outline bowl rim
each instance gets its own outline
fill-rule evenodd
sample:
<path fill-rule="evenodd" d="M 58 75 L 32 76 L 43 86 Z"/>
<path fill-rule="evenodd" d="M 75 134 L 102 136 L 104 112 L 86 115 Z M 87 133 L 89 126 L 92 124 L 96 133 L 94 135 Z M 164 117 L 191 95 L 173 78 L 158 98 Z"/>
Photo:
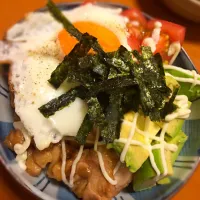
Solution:
<path fill-rule="evenodd" d="M 30 193 L 36 197 L 45 200 L 56 200 L 47 194 L 41 191 L 34 186 L 29 183 L 29 181 L 26 181 L 26 179 L 22 177 L 16 176 L 12 169 L 2 160 L 4 159 L 0 157 L 0 164 L 2 164 L 4 168 L 11 176 L 13 180 L 14 180 L 21 186 Z M 197 162 L 196 160 L 194 167 L 191 170 L 186 178 L 187 179 L 182 180 L 182 181 L 178 186 L 173 189 L 172 189 L 171 193 L 162 198 L 164 198 L 166 200 L 171 199 L 176 193 L 180 191 L 185 184 L 192 176 L 196 170 L 200 162 L 200 157 Z M 96 4 L 101 6 L 110 7 L 122 8 L 124 11 L 124 9 L 128 9 L 131 7 L 123 4 L 111 2 L 97 2 Z M 60 6 L 62 10 L 65 10 L 66 9 L 61 7 L 66 6 L 68 6 L 67 5 L 76 7 L 82 4 L 81 0 L 77 2 L 68 2 L 56 3 L 56 4 L 59 8 Z M 196 72 L 197 70 L 192 61 L 188 55 L 183 47 L 181 49 L 185 55 L 189 60 L 193 67 Z M 44 7 L 30 11 L 28 12 L 42 12 L 47 11 L 47 7 L 46 6 Z M 145 16 L 145 17 L 149 19 L 153 19 L 153 17 L 148 14 L 144 12 L 142 12 Z M 200 7 L 200 0 L 198 3 L 198 0 L 189 0 L 191 1 L 198 4 Z M 24 20 L 25 16 L 24 17 L 15 23 L 16 24 L 19 23 Z M 24 184 L 20 181 L 23 180 L 25 184 Z M 13 25 L 10 26 L 13 26 L 14 24 Z"/>

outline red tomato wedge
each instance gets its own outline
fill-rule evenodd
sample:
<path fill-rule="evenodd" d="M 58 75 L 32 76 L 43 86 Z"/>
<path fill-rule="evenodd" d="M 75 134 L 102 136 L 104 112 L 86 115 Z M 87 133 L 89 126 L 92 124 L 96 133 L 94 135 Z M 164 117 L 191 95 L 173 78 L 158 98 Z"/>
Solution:
<path fill-rule="evenodd" d="M 186 28 L 182 26 L 174 23 L 163 20 L 160 20 L 155 19 L 148 21 L 147 25 L 147 29 L 149 30 L 153 30 L 154 29 L 154 25 L 156 21 L 158 21 L 162 23 L 161 33 L 165 33 L 165 34 L 169 35 L 170 39 L 170 41 L 175 42 L 175 41 L 179 41 L 182 44 L 184 40 L 185 36 Z"/>
<path fill-rule="evenodd" d="M 130 35 L 127 40 L 128 44 L 131 48 L 132 50 L 136 50 L 139 51 L 140 47 L 140 42 L 134 35 Z"/>
<path fill-rule="evenodd" d="M 130 8 L 132 9 L 128 9 L 122 12 L 121 15 L 126 17 L 131 21 L 137 21 L 139 22 L 139 26 L 141 26 L 145 28 L 147 23 L 147 20 L 146 19 L 140 10 L 135 8 Z"/>
<path fill-rule="evenodd" d="M 97 2 L 94 0 L 84 0 L 82 4 L 80 5 L 85 5 L 89 3 L 92 3 L 93 4 Z"/>

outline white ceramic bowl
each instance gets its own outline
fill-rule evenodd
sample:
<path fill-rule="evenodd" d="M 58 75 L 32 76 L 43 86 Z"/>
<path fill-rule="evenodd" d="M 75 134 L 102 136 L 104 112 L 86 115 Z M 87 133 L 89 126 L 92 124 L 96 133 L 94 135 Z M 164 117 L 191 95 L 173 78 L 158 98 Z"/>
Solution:
<path fill-rule="evenodd" d="M 166 6 L 174 12 L 180 15 L 185 18 L 193 21 L 198 22 L 200 23 L 200 0 L 162 0 Z"/>

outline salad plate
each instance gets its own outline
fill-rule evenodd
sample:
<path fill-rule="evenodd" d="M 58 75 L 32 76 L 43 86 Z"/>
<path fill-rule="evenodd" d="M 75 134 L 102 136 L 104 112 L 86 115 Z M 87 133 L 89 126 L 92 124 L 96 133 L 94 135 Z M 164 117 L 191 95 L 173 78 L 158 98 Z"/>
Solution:
<path fill-rule="evenodd" d="M 15 154 L 4 145 L 4 141 L 6 137 L 13 128 L 13 112 L 10 103 L 10 99 L 8 85 L 8 77 L 4 74 L 8 70 L 6 65 L 0 67 L 0 160 L 1 162 L 17 182 L 38 197 L 45 200 L 62 200 L 66 199 L 71 200 L 77 200 L 76 196 L 63 184 L 47 177 L 44 172 L 37 177 L 33 177 L 20 169 L 15 159 Z M 199 135 L 200 125 L 200 113 L 198 110 L 200 106 L 200 101 L 198 100 L 192 104 L 190 117 L 185 122 L 183 126 L 183 131 L 189 137 L 173 166 L 174 172 L 173 176 L 170 179 L 170 183 L 165 185 L 159 185 L 151 189 L 138 192 L 133 192 L 131 187 L 129 187 L 120 192 L 117 196 L 112 199 L 117 200 L 147 200 L 152 199 L 157 200 L 168 199 L 174 195 L 179 190 L 192 174 L 196 168 L 199 162 L 200 150 L 200 139 Z M 173 64 L 189 70 L 196 70 L 192 62 L 183 48 Z M 80 5 L 80 3 L 66 3 L 57 5 L 62 10 L 70 10 Z M 127 9 L 127 7 L 119 4 L 106 3 L 108 4 L 98 4 L 106 7 Z M 41 12 L 46 11 L 46 7 L 36 11 Z M 151 17 L 144 13 L 147 18 Z"/>

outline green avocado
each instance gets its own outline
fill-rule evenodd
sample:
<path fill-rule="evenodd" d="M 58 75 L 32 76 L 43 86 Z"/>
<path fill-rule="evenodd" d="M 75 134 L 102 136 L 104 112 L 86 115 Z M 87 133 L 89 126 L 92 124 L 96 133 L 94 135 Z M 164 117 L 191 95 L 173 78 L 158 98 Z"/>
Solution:
<path fill-rule="evenodd" d="M 158 176 L 153 168 L 151 163 L 150 158 L 148 158 L 139 170 L 135 173 L 133 181 L 133 185 L 134 191 L 139 191 L 143 190 L 148 189 L 156 185 L 157 181 L 158 181 L 163 178 L 164 169 L 163 163 L 162 160 L 161 151 L 160 149 L 156 149 L 152 151 L 153 153 L 156 165 L 158 168 L 160 172 L 160 175 Z M 172 161 L 171 153 L 169 150 L 165 150 L 165 156 L 167 167 L 167 175 L 165 177 L 169 176 L 173 174 Z M 163 181 L 166 182 L 166 180 Z"/>
<path fill-rule="evenodd" d="M 199 98 L 200 98 L 200 85 L 197 85 L 193 87 L 191 87 L 192 85 L 192 83 L 183 82 L 179 82 L 180 86 L 180 88 L 178 94 L 181 95 L 186 95 L 188 97 L 189 101 L 193 101 Z M 168 73 L 175 77 L 186 78 L 194 78 L 194 76 L 192 76 L 187 73 L 181 72 L 175 69 L 165 69 L 165 74 L 166 72 Z M 196 79 L 200 81 L 200 77 L 199 77 Z"/>
<path fill-rule="evenodd" d="M 171 137 L 174 138 L 180 131 L 182 128 L 184 121 L 184 120 L 179 119 L 175 119 L 171 121 L 170 120 L 169 125 L 167 130 L 167 134 Z M 170 88 L 173 92 L 175 88 L 180 88 L 180 85 L 173 77 L 165 75 L 167 76 L 165 76 L 166 79 L 166 83 L 169 88 Z M 161 129 L 163 126 L 163 122 L 157 122 L 157 123 L 160 127 Z M 188 109 L 191 105 L 191 102 L 188 102 Z"/>
<path fill-rule="evenodd" d="M 180 119 L 175 119 L 171 121 L 170 120 L 167 131 L 167 135 L 171 137 L 172 138 L 176 137 L 177 133 L 178 135 L 180 131 L 181 130 L 184 123 L 184 120 Z M 157 122 L 157 123 L 160 127 L 161 129 L 163 126 L 163 122 Z M 188 109 L 191 105 L 191 102 L 188 101 Z"/>
<path fill-rule="evenodd" d="M 172 152 L 168 150 L 165 150 L 165 156 L 167 165 L 168 173 L 163 179 L 163 175 L 162 177 L 163 170 L 163 166 L 161 158 L 161 153 L 159 149 L 154 150 L 152 151 L 154 156 L 155 162 L 157 166 L 161 173 L 162 174 L 158 177 L 156 173 L 154 170 L 150 161 L 150 159 L 146 160 L 144 164 L 142 166 L 135 174 L 133 182 L 133 187 L 135 191 L 139 191 L 147 189 L 152 187 L 156 185 L 156 181 L 158 185 L 159 184 L 166 184 L 170 183 L 170 179 L 167 177 L 173 174 L 173 170 L 172 166 L 177 158 L 182 148 L 188 137 L 181 131 L 173 138 L 166 136 L 166 137 L 165 141 L 169 143 L 169 144 L 173 144 L 177 145 L 178 148 L 176 152 Z"/>
<path fill-rule="evenodd" d="M 149 157 L 149 153 L 147 150 L 140 146 L 134 145 L 130 145 L 130 146 L 125 157 L 125 161 L 126 165 L 132 173 L 136 172 L 142 165 L 147 159 Z M 133 120 L 135 113 L 132 111 L 125 114 L 124 117 L 125 123 L 124 121 L 121 125 L 120 136 L 119 140 L 123 138 L 127 139 L 131 130 L 131 126 L 130 125 Z M 160 128 L 156 123 L 150 121 L 148 130 L 147 130 L 150 135 L 154 136 L 159 132 Z M 115 142 L 113 143 L 108 145 L 108 148 L 114 148 L 117 153 L 121 154 L 122 150 L 123 150 L 124 144 L 119 142 Z M 144 130 L 145 122 L 144 124 L 145 118 L 143 115 L 139 115 L 138 117 L 136 126 L 141 130 Z M 139 133 L 136 130 L 132 139 L 138 141 L 139 141 L 144 144 L 145 144 L 145 140 L 144 136 Z"/>
<path fill-rule="evenodd" d="M 171 138 L 168 137 L 168 138 L 164 140 L 171 144 L 176 144 L 178 148 L 176 152 L 171 152 L 172 160 L 172 164 L 174 164 L 174 163 L 181 151 L 184 145 L 187 140 L 188 136 L 182 131 L 181 131 L 175 136 L 177 137 Z M 170 179 L 168 178 L 164 178 L 160 180 L 156 183 L 163 185 L 161 184 L 168 184 L 170 183 Z"/>

